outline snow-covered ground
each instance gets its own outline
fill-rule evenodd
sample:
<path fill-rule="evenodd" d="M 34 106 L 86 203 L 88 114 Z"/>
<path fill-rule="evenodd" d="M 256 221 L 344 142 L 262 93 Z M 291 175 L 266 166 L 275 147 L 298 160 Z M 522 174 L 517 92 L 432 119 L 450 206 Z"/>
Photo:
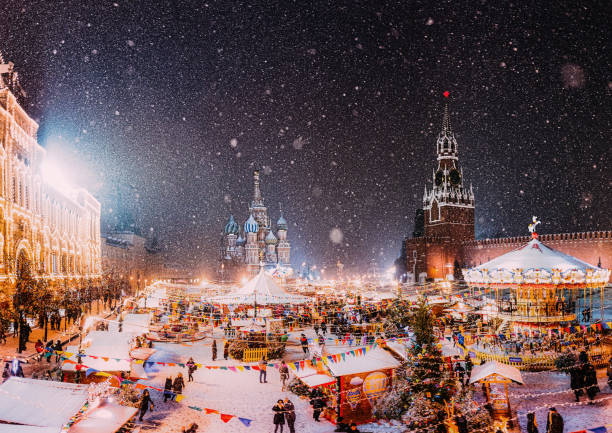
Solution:
<path fill-rule="evenodd" d="M 308 400 L 303 400 L 288 391 L 281 392 L 281 385 L 277 368 L 268 368 L 267 384 L 259 384 L 259 371 L 234 372 L 226 370 L 200 368 L 194 374 L 194 382 L 186 382 L 184 401 L 164 403 L 162 394 L 153 390 L 151 394 L 155 404 L 155 410 L 145 415 L 143 426 L 147 430 L 166 433 L 180 433 L 181 427 L 196 422 L 200 427 L 200 432 L 222 432 L 251 433 L 270 432 L 274 431 L 272 407 L 278 399 L 289 397 L 296 407 L 296 431 L 302 433 L 322 433 L 333 432 L 336 426 L 322 418 L 320 422 L 315 422 L 312 417 L 312 410 Z M 221 366 L 243 364 L 231 359 L 212 361 L 211 353 L 211 338 L 191 345 L 155 343 L 156 352 L 148 361 L 171 362 L 185 362 L 192 356 L 197 363 Z M 180 371 L 187 381 L 187 368 L 154 365 L 146 370 L 151 379 L 142 383 L 162 388 L 166 377 L 170 375 L 174 378 Z M 188 408 L 188 406 L 195 406 L 217 410 L 221 412 L 253 420 L 248 428 L 237 418 L 231 419 L 226 425 L 216 413 L 208 415 Z M 372 424 L 361 428 L 363 432 L 392 433 L 400 432 L 397 427 Z M 303 359 L 301 346 L 289 347 L 286 359 L 296 360 Z M 222 345 L 221 333 L 216 345 L 220 348 L 218 354 L 222 355 Z M 311 331 L 306 334 L 312 338 L 315 333 Z M 351 349 L 347 345 L 344 350 Z M 288 432 L 286 424 L 284 431 Z"/>
<path fill-rule="evenodd" d="M 163 403 L 163 395 L 153 390 L 152 395 L 155 402 L 155 412 L 145 414 L 144 428 L 150 431 L 165 433 L 180 433 L 181 427 L 196 422 L 200 427 L 200 432 L 224 432 L 249 433 L 272 432 L 274 428 L 272 407 L 278 399 L 289 397 L 296 407 L 296 431 L 300 433 L 324 433 L 333 432 L 335 425 L 323 419 L 318 423 L 312 419 L 312 411 L 308 400 L 300 399 L 288 391 L 282 392 L 278 371 L 274 368 L 268 368 L 268 384 L 259 384 L 259 371 L 234 372 L 227 370 L 209 370 L 202 367 L 194 373 L 195 382 L 186 382 L 185 398 L 181 403 L 171 402 Z M 536 411 L 540 429 L 544 432 L 548 407 L 555 405 L 566 421 L 566 433 L 612 423 L 612 394 L 600 370 L 600 392 L 594 405 L 562 406 L 575 400 L 572 392 L 563 392 L 569 389 L 569 376 L 556 372 L 524 373 L 525 386 L 511 385 L 510 392 L 512 406 L 517 411 L 520 427 L 525 431 L 527 411 Z M 242 364 L 232 360 L 218 360 L 213 362 L 211 358 L 211 338 L 194 344 L 156 343 L 157 352 L 148 360 L 164 362 L 185 362 L 192 356 L 196 362 L 206 365 L 233 365 Z M 180 370 L 187 381 L 187 368 L 154 365 L 146 369 L 151 379 L 142 383 L 162 388 L 166 377 L 170 375 L 174 378 Z M 207 414 L 193 410 L 187 406 L 207 408 L 253 420 L 249 428 L 237 418 L 232 419 L 225 424 L 218 414 Z M 371 424 L 360 427 L 360 431 L 376 433 L 400 433 L 401 426 Z M 304 359 L 300 345 L 288 347 L 285 360 Z M 326 347 L 331 354 L 351 350 L 349 346 L 335 346 L 329 341 Z M 218 352 L 222 356 L 222 334 L 216 331 Z M 454 355 L 455 351 L 451 344 L 444 344 L 445 355 Z M 297 343 L 300 332 L 292 333 L 290 340 Z M 310 331 L 305 334 L 312 339 L 314 332 Z M 548 395 L 537 395 L 545 392 L 556 392 Z M 477 398 L 482 399 L 480 392 L 476 392 Z M 289 430 L 285 424 L 285 433 Z"/>
<path fill-rule="evenodd" d="M 512 385 L 509 390 L 512 407 L 517 411 L 519 421 L 522 431 L 526 431 L 526 413 L 534 411 L 541 431 L 545 431 L 548 409 L 554 406 L 564 419 L 566 432 L 572 432 L 612 424 L 612 390 L 608 387 L 605 374 L 605 370 L 601 369 L 598 373 L 598 382 L 601 392 L 597 395 L 593 404 L 588 404 L 588 399 L 585 394 L 581 398 L 582 404 L 575 404 L 575 395 L 570 390 L 570 380 L 569 375 L 558 372 L 551 372 L 523 373 L 524 385 Z"/>

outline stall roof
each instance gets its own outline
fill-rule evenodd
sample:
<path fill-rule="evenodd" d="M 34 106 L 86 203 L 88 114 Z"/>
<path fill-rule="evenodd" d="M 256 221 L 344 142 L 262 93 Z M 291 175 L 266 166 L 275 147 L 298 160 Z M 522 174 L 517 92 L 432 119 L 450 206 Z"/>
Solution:
<path fill-rule="evenodd" d="M 311 388 L 313 388 L 324 385 L 328 384 L 332 384 L 336 382 L 336 380 L 334 377 L 324 374 L 313 374 L 313 375 L 301 377 L 300 380 L 304 383 Z"/>
<path fill-rule="evenodd" d="M 90 355 L 83 358 L 82 362 L 89 367 L 102 371 L 129 371 L 132 369 L 130 364 L 130 341 L 133 337 L 133 333 L 126 332 L 102 331 L 92 331 L 83 338 L 82 345 L 85 355 Z M 66 371 L 75 371 L 75 364 L 64 363 L 62 369 Z M 72 353 L 78 353 L 78 346 L 68 346 L 65 351 Z M 99 357 L 97 359 L 91 356 Z"/>
<path fill-rule="evenodd" d="M 85 353 L 89 355 L 102 356 L 113 358 L 129 358 L 130 342 L 135 334 L 128 332 L 100 331 L 91 331 L 83 338 L 82 345 L 85 349 Z"/>
<path fill-rule="evenodd" d="M 114 433 L 130 419 L 138 410 L 138 408 L 122 406 L 115 403 L 105 403 L 87 412 L 83 418 L 72 426 L 67 433 Z"/>
<path fill-rule="evenodd" d="M 495 361 L 487 361 L 485 364 L 473 367 L 470 380 L 470 385 L 493 375 L 498 375 L 511 380 L 522 385 L 524 383 L 522 377 L 521 372 L 515 367 Z"/>
<path fill-rule="evenodd" d="M 42 427 L 52 427 L 58 430 L 76 414 L 86 402 L 88 397 L 88 386 L 69 383 L 12 377 L 0 386 L 0 421 Z"/>
<path fill-rule="evenodd" d="M 334 377 L 380 370 L 380 369 L 397 368 L 400 364 L 390 353 L 379 347 L 370 350 L 364 355 L 357 356 L 345 355 L 347 357 L 345 361 L 333 362 L 328 362 L 327 366 Z"/>
<path fill-rule="evenodd" d="M 393 351 L 396 355 L 400 357 L 404 360 L 408 360 L 408 351 L 411 346 L 410 341 L 406 340 L 399 340 L 397 341 L 390 341 L 386 342 L 386 346 Z"/>
<path fill-rule="evenodd" d="M 306 365 L 305 367 L 298 370 L 292 369 L 293 374 L 297 377 L 304 383 L 311 388 L 314 388 L 326 384 L 335 383 L 336 379 L 330 375 L 326 374 L 319 373 L 316 369 Z"/>

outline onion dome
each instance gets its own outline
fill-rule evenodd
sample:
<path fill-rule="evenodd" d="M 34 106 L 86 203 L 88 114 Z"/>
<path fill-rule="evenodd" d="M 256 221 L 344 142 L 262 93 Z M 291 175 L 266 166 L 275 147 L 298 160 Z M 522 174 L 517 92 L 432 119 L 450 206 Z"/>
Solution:
<path fill-rule="evenodd" d="M 265 239 L 265 243 L 269 245 L 273 245 L 277 243 L 278 241 L 276 237 L 272 231 L 270 231 L 266 237 Z"/>
<path fill-rule="evenodd" d="M 225 227 L 224 231 L 226 235 L 232 234 L 237 235 L 239 232 L 239 226 L 235 221 L 233 215 L 230 215 L 228 222 Z"/>
<path fill-rule="evenodd" d="M 244 232 L 247 233 L 257 233 L 259 229 L 258 223 L 257 223 L 252 214 L 251 214 L 247 221 L 245 222 L 244 227 Z"/>
<path fill-rule="evenodd" d="M 287 231 L 288 225 L 286 220 L 282 214 L 281 212 L 281 215 L 277 222 L 277 224 L 278 230 L 282 230 Z"/>
<path fill-rule="evenodd" d="M 243 235 L 239 235 L 236 241 L 236 245 L 239 246 L 245 245 L 246 241 L 242 236 Z"/>

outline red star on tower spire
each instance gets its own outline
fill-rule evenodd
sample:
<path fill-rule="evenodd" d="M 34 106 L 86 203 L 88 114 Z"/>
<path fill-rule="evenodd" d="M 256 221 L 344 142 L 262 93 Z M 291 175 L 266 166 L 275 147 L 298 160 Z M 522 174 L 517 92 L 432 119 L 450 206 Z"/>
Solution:
<path fill-rule="evenodd" d="M 443 92 L 443 96 L 446 98 L 449 98 L 450 94 L 451 93 L 447 90 Z"/>

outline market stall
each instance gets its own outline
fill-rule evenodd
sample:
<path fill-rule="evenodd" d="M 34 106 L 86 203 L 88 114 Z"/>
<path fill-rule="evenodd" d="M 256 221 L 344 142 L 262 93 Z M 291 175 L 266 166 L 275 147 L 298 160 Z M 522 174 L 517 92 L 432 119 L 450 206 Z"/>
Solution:
<path fill-rule="evenodd" d="M 4 432 L 8 430 L 7 424 L 19 424 L 25 428 L 17 431 L 32 433 L 38 428 L 47 429 L 53 428 L 57 433 L 87 403 L 88 395 L 88 385 L 39 380 L 16 377 L 10 377 L 7 381 L 0 385 L 0 431 Z"/>
<path fill-rule="evenodd" d="M 513 382 L 523 385 L 523 381 L 521 373 L 517 368 L 495 361 L 489 361 L 484 364 L 473 367 L 470 379 L 470 384 L 480 383 L 485 385 L 487 401 L 492 407 L 493 417 L 498 420 L 504 418 L 508 419 L 512 417 L 510 402 L 508 394 L 508 385 Z"/>
<path fill-rule="evenodd" d="M 79 346 L 67 346 L 65 353 L 72 355 L 61 364 L 65 382 L 87 383 L 104 381 L 108 377 L 92 374 L 93 371 L 104 372 L 112 375 L 111 381 L 114 385 L 119 386 L 117 377 L 123 377 L 131 380 L 148 379 L 142 364 L 132 361 L 130 353 L 133 334 L 124 332 L 92 331 L 82 339 L 79 353 Z"/>
<path fill-rule="evenodd" d="M 69 428 L 68 433 L 114 433 L 131 420 L 138 411 L 136 407 L 129 407 L 120 405 L 106 398 L 101 400 L 89 410 Z"/>
<path fill-rule="evenodd" d="M 340 357 L 338 362 L 328 362 L 327 367 L 331 375 L 338 379 L 340 399 L 333 413 L 329 414 L 333 421 L 339 416 L 343 416 L 344 422 L 353 422 L 360 424 L 368 422 L 373 419 L 372 409 L 376 399 L 383 395 L 391 386 L 395 369 L 401 365 L 389 352 L 379 347 L 375 347 L 368 350 L 364 348 L 355 348 L 354 353 L 366 352 L 355 356 L 351 355 Z"/>

